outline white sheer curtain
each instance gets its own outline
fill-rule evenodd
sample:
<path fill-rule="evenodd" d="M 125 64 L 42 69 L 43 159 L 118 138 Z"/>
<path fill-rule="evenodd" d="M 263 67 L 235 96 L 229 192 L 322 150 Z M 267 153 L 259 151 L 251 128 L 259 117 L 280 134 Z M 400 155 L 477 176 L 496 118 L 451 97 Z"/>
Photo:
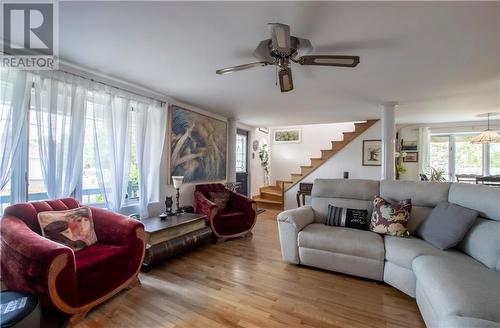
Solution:
<path fill-rule="evenodd" d="M 430 169 L 430 132 L 428 127 L 420 127 L 419 130 L 419 142 L 418 146 L 420 151 L 419 158 L 419 174 L 427 174 Z"/>
<path fill-rule="evenodd" d="M 123 207 L 129 179 L 130 157 L 130 115 L 129 100 L 125 98 L 104 92 L 96 91 L 91 96 L 94 133 L 94 148 L 99 188 L 103 194 L 105 203 L 108 208 L 114 211 L 118 211 Z"/>
<path fill-rule="evenodd" d="M 74 192 L 81 175 L 85 127 L 86 103 L 87 90 L 84 81 L 73 76 L 58 72 L 61 74 L 52 73 L 50 77 L 39 76 L 35 77 L 35 113 L 38 136 L 38 143 L 43 176 L 45 185 L 49 198 L 57 198 L 68 197 Z"/>
<path fill-rule="evenodd" d="M 22 147 L 22 143 L 26 141 L 21 136 L 26 132 L 29 101 L 32 82 L 32 75 L 24 71 L 12 70 L 4 68 L 0 68 L 0 191 L 4 188 L 9 180 L 11 175 L 14 160 Z"/>
<path fill-rule="evenodd" d="M 141 217 L 148 217 L 148 203 L 158 201 L 159 185 L 160 165 L 165 137 L 167 118 L 165 107 L 162 107 L 160 103 L 156 102 L 150 104 L 140 103 L 136 104 L 136 126 L 137 132 L 136 136 L 137 148 L 137 161 L 139 177 L 140 203 L 140 213 Z"/>

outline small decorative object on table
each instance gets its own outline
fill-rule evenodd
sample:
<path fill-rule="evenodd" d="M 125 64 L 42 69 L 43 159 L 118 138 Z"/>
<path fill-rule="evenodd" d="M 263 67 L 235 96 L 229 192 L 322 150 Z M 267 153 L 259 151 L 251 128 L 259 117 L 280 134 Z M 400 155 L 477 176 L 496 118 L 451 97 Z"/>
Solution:
<path fill-rule="evenodd" d="M 171 196 L 166 196 L 165 202 L 166 210 L 164 213 L 160 214 L 160 218 L 164 219 L 165 218 L 169 216 L 175 215 L 174 214 L 172 210 L 173 200 Z"/>
<path fill-rule="evenodd" d="M 184 176 L 172 176 L 172 179 L 174 187 L 176 190 L 176 212 L 177 214 L 180 213 L 179 197 L 180 197 L 180 187 L 182 186 L 183 182 Z"/>

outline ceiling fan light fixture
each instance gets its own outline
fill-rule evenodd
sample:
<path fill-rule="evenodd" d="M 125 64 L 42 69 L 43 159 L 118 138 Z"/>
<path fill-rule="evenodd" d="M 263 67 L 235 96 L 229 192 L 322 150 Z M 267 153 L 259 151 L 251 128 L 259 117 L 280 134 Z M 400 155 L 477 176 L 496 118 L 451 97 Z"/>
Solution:
<path fill-rule="evenodd" d="M 500 136 L 497 132 L 490 130 L 486 130 L 482 132 L 482 133 L 475 137 L 470 140 L 471 143 L 478 144 L 479 144 L 500 143 Z"/>
<path fill-rule="evenodd" d="M 470 142 L 474 144 L 485 144 L 496 143 L 500 143 L 500 136 L 496 131 L 492 131 L 490 128 L 490 113 L 487 113 L 487 129 L 477 136 L 472 138 L 471 138 Z"/>
<path fill-rule="evenodd" d="M 278 71 L 278 77 L 280 85 L 281 92 L 287 92 L 293 90 L 293 83 L 291 69 L 289 68 L 283 68 Z"/>

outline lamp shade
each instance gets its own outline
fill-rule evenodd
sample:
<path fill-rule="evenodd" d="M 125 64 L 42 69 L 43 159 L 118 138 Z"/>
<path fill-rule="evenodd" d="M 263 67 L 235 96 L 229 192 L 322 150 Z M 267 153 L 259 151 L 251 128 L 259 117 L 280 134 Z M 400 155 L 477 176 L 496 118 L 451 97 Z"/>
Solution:
<path fill-rule="evenodd" d="M 173 184 L 175 189 L 179 189 L 182 186 L 183 182 L 184 176 L 172 176 L 172 178 Z"/>
<path fill-rule="evenodd" d="M 500 136 L 497 132 L 490 130 L 486 130 L 477 136 L 471 139 L 470 143 L 483 144 L 496 143 L 500 143 Z"/>

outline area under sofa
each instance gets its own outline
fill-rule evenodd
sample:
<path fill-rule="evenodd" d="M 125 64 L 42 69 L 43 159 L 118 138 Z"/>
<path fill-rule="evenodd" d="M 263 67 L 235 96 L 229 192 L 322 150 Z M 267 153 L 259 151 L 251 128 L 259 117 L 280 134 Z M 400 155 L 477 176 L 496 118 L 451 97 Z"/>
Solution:
<path fill-rule="evenodd" d="M 386 282 L 410 296 L 415 298 L 427 327 L 500 327 L 500 187 L 450 183 L 329 179 L 316 179 L 313 186 L 310 205 L 282 212 L 278 216 L 279 235 L 283 260 L 290 263 L 310 266 Z M 411 199 L 413 206 L 407 228 L 412 235 L 439 202 L 446 201 L 479 211 L 479 216 L 460 244 L 452 250 L 443 251 L 416 237 L 403 238 L 377 234 L 373 232 L 326 225 L 324 223 L 329 204 L 340 207 L 372 210 L 372 199 L 378 195 L 391 200 Z"/>

